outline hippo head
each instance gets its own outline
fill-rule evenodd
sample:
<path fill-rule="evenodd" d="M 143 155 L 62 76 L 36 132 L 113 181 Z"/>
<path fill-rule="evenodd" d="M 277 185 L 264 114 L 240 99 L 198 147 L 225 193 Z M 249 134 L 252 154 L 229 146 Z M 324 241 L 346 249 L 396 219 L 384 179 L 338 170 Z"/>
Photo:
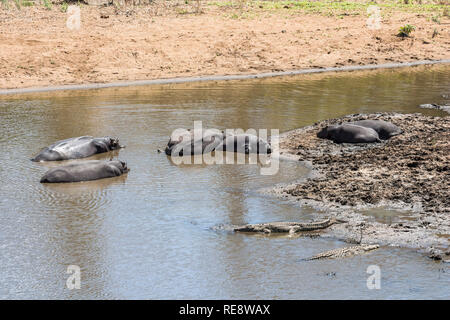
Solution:
<path fill-rule="evenodd" d="M 264 153 L 268 154 L 272 153 L 272 148 L 270 143 L 261 138 L 258 138 L 258 153 Z"/>
<path fill-rule="evenodd" d="M 119 161 L 122 167 L 121 169 L 123 173 L 125 173 L 129 172 L 129 170 L 127 166 L 127 163 L 123 161 Z"/>
<path fill-rule="evenodd" d="M 167 147 L 171 148 L 173 146 L 183 141 L 183 136 L 177 136 L 179 137 L 171 136 L 167 145 Z"/>
<path fill-rule="evenodd" d="M 330 138 L 330 134 L 332 134 L 332 131 L 340 126 L 338 125 L 330 125 L 323 128 L 317 133 L 317 137 L 325 139 L 329 139 Z"/>
<path fill-rule="evenodd" d="M 129 172 L 129 168 L 127 167 L 127 163 L 123 161 L 117 160 L 113 160 L 109 162 L 109 163 L 119 169 L 122 173 L 126 173 Z"/>
<path fill-rule="evenodd" d="M 189 141 L 192 139 L 193 133 L 190 129 L 182 129 L 182 128 L 174 130 L 170 137 L 169 141 L 166 148 L 170 149 L 175 145 L 180 143 L 184 141 Z"/>
<path fill-rule="evenodd" d="M 124 146 L 119 144 L 119 139 L 117 138 L 110 137 L 106 139 L 109 139 L 109 146 L 110 150 L 114 150 L 122 148 L 124 148 Z"/>
<path fill-rule="evenodd" d="M 327 126 L 323 128 L 317 133 L 317 137 L 319 138 L 326 139 L 328 136 L 328 126 Z"/>

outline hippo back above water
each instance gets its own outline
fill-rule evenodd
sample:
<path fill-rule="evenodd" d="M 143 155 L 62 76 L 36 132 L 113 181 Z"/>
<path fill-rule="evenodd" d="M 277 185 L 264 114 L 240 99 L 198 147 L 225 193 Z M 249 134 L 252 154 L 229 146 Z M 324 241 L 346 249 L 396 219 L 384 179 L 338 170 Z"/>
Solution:
<path fill-rule="evenodd" d="M 129 171 L 126 163 L 118 160 L 111 161 L 87 160 L 82 162 L 56 167 L 48 170 L 40 180 L 41 183 L 62 183 L 86 181 L 95 180 L 119 176 Z"/>
<path fill-rule="evenodd" d="M 71 138 L 59 141 L 44 149 L 35 157 L 31 160 L 36 162 L 41 161 L 57 161 L 74 159 L 85 158 L 97 154 L 111 151 L 124 147 L 119 144 L 118 138 L 106 137 L 95 138 L 91 136 L 80 136 L 82 137 Z"/>
<path fill-rule="evenodd" d="M 389 122 L 381 120 L 372 120 L 368 119 L 366 120 L 362 120 L 358 121 L 350 122 L 347 124 L 352 124 L 364 127 L 373 129 L 374 130 L 378 133 L 380 139 L 385 140 L 386 140 L 393 136 L 398 135 L 402 133 L 401 129 L 395 125 Z"/>
<path fill-rule="evenodd" d="M 170 156 L 177 156 L 198 155 L 211 152 L 224 140 L 224 134 L 221 130 L 211 129 L 203 130 L 177 129 L 172 134 L 165 149 L 165 153 Z"/>
<path fill-rule="evenodd" d="M 215 150 L 218 151 L 232 152 L 250 154 L 270 154 L 272 151 L 270 143 L 259 137 L 255 135 L 251 134 L 233 134 L 226 136 L 221 144 L 217 146 Z"/>
<path fill-rule="evenodd" d="M 378 134 L 374 129 L 361 126 L 353 124 L 345 123 L 347 124 L 335 125 L 330 125 L 323 128 L 317 133 L 317 137 L 334 141 L 336 143 L 369 143 L 380 142 Z"/>

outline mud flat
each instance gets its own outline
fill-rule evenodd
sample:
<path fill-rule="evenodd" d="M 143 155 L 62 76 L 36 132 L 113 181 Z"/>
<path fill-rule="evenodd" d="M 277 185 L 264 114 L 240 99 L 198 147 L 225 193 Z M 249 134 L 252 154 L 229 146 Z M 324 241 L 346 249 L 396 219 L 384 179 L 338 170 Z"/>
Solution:
<path fill-rule="evenodd" d="M 423 249 L 431 258 L 448 260 L 450 253 L 449 245 L 450 229 L 450 117 L 433 117 L 415 114 L 378 113 L 365 115 L 356 114 L 337 119 L 322 121 L 313 125 L 288 132 L 280 136 L 280 152 L 282 157 L 287 157 L 308 163 L 312 166 L 313 175 L 303 180 L 289 185 L 278 186 L 270 191 L 281 197 L 296 201 L 303 205 L 309 205 L 349 223 L 330 226 L 330 234 L 350 242 L 358 241 L 362 231 L 362 242 L 409 247 Z M 381 143 L 367 144 L 336 144 L 329 140 L 316 138 L 317 131 L 325 125 L 362 119 L 379 119 L 389 121 L 400 127 L 405 132 Z M 389 224 L 372 221 L 364 211 L 376 207 L 410 211 L 407 219 Z"/>

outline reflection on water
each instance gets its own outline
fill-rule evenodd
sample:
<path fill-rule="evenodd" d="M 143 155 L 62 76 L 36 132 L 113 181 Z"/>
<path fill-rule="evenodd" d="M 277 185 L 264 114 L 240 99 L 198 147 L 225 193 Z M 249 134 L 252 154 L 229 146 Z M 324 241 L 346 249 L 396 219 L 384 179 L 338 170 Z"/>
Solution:
<path fill-rule="evenodd" d="M 397 222 L 409 220 L 412 221 L 416 220 L 416 218 L 412 216 L 410 212 L 402 210 L 394 210 L 390 208 L 382 207 L 378 207 L 376 208 L 372 208 L 365 210 L 361 212 L 363 214 L 373 218 L 377 222 L 386 224 L 390 225 Z"/>
<path fill-rule="evenodd" d="M 447 67 L 398 71 L 312 76 L 279 79 L 170 85 L 0 97 L 0 175 L 2 183 L 0 187 L 0 298 L 194 298 L 291 298 L 449 298 L 449 273 L 439 273 L 442 266 L 404 249 L 384 248 L 369 254 L 341 260 L 303 262 L 301 259 L 325 250 L 345 246 L 341 242 L 330 239 L 299 237 L 255 237 L 211 230 L 215 225 L 315 219 L 319 217 L 312 209 L 298 207 L 258 193 L 258 189 L 303 178 L 309 170 L 293 162 L 280 162 L 280 169 L 275 176 L 259 175 L 260 165 L 175 165 L 162 153 L 156 151 L 164 147 L 172 130 L 192 126 L 194 120 L 203 120 L 203 126 L 211 128 L 278 129 L 282 132 L 324 119 L 348 114 L 384 111 L 417 112 L 433 115 L 445 115 L 438 111 L 417 108 L 420 103 L 440 102 L 450 86 L 450 71 Z M 44 171 L 60 163 L 32 163 L 29 159 L 42 148 L 58 140 L 81 135 L 116 136 L 128 147 L 111 154 L 97 155 L 97 159 L 119 158 L 126 161 L 131 170 L 126 176 L 98 181 L 70 184 L 43 185 L 38 182 Z M 67 266 L 72 264 L 81 266 L 81 289 L 71 291 L 65 288 Z M 382 290 L 368 290 L 366 268 L 372 264 L 380 265 L 382 272 Z M 335 273 L 332 279 L 326 274 Z"/>

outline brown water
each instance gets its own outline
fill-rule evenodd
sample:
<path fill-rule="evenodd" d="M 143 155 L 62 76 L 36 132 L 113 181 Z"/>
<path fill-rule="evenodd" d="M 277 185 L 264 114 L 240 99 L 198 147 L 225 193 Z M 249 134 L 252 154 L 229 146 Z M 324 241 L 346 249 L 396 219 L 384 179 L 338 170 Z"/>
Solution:
<path fill-rule="evenodd" d="M 448 265 L 438 264 L 411 250 L 395 248 L 382 248 L 369 254 L 340 260 L 305 261 L 301 259 L 326 250 L 347 245 L 334 239 L 249 236 L 213 230 L 216 225 L 289 220 L 307 220 L 321 218 L 317 213 L 258 193 L 258 189 L 299 179 L 309 172 L 295 162 L 281 162 L 279 174 L 272 176 L 261 176 L 256 165 L 174 166 L 165 155 L 155 151 L 165 145 L 172 130 L 181 127 L 191 127 L 194 120 L 202 120 L 205 127 L 226 128 L 276 128 L 281 132 L 313 123 L 318 120 L 350 114 L 384 111 L 417 112 L 443 116 L 442 112 L 418 109 L 420 103 L 441 102 L 450 89 L 450 67 L 440 67 L 398 71 L 371 72 L 259 80 L 156 86 L 0 97 L 0 178 L 0 298 L 49 298 L 64 299 L 119 298 L 201 299 L 238 298 L 244 299 L 357 298 L 450 298 L 450 270 Z M 38 180 L 50 165 L 32 163 L 29 159 L 43 147 L 61 139 L 81 135 L 117 135 L 128 147 L 113 155 L 126 160 L 131 170 L 127 176 L 93 182 L 43 186 Z M 67 265 L 81 266 L 81 290 L 66 289 Z M 369 290 L 366 285 L 368 265 L 378 265 L 381 269 L 381 290 Z M 110 155 L 96 157 L 108 159 Z"/>

